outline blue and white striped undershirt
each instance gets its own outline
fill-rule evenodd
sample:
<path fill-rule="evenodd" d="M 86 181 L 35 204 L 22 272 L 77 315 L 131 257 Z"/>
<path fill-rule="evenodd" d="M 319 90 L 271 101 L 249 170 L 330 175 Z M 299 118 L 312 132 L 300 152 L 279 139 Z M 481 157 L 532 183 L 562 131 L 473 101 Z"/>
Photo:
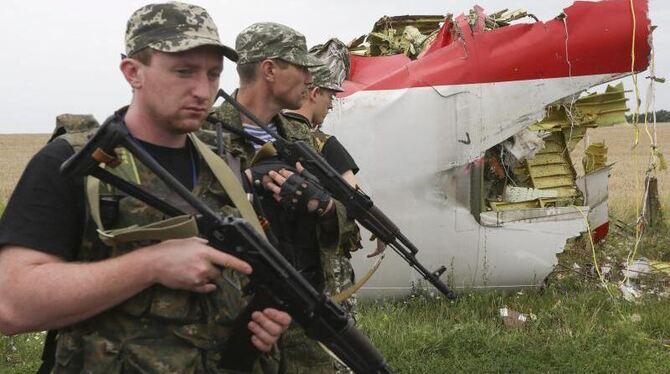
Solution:
<path fill-rule="evenodd" d="M 244 131 L 248 134 L 261 139 L 267 142 L 271 142 L 275 140 L 275 138 L 260 127 L 252 124 L 248 124 L 244 123 L 243 126 Z M 277 127 L 274 123 L 270 123 L 266 126 L 270 129 L 276 132 L 277 131 Z M 256 151 L 262 146 L 253 142 L 251 143 Z"/>

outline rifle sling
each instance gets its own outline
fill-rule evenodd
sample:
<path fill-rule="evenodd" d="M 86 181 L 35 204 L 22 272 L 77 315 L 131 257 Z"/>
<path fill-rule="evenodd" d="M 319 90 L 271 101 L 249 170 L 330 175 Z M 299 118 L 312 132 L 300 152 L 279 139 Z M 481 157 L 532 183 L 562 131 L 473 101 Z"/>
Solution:
<path fill-rule="evenodd" d="M 243 218 L 252 225 L 259 234 L 265 237 L 265 233 L 251 204 L 247 198 L 245 193 L 238 179 L 226 163 L 193 134 L 189 134 L 189 137 L 200 153 L 218 181 L 222 185 L 235 206 L 236 206 Z"/>

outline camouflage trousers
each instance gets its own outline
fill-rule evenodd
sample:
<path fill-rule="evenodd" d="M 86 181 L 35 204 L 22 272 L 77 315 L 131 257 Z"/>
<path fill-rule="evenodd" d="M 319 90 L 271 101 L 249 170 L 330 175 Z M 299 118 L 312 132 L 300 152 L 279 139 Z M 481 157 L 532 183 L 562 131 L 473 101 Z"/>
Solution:
<path fill-rule="evenodd" d="M 352 373 L 349 369 L 334 359 L 315 341 L 307 337 L 299 325 L 292 325 L 286 333 L 284 333 L 279 343 L 279 349 L 281 353 L 281 373 L 298 374 L 313 374 Z M 326 278 L 326 292 L 330 295 L 336 295 L 354 284 L 354 275 L 353 268 L 348 258 L 344 256 L 334 254 L 323 259 Z M 356 295 L 354 294 L 340 304 L 352 318 L 356 319 Z"/>

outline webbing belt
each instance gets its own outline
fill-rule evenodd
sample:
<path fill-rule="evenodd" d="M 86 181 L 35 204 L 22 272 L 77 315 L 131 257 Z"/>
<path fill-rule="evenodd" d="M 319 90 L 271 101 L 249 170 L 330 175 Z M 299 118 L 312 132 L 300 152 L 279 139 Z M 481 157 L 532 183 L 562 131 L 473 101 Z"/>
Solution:
<path fill-rule="evenodd" d="M 162 241 L 172 239 L 182 239 L 192 237 L 198 235 L 198 228 L 195 218 L 191 215 L 183 215 L 156 222 L 143 226 L 134 225 L 116 230 L 98 230 L 99 236 L 103 243 L 110 246 L 116 244 L 145 240 L 158 241 Z"/>
<path fill-rule="evenodd" d="M 239 181 L 228 165 L 207 146 L 194 135 L 189 133 L 189 137 L 200 153 L 218 181 L 223 187 L 237 209 L 239 210 L 242 217 L 254 227 L 258 233 L 265 237 L 265 233 L 258 219 L 258 217 L 254 211 Z"/>
<path fill-rule="evenodd" d="M 100 181 L 93 177 L 88 177 L 86 181 L 86 192 L 91 214 L 97 226 L 100 239 L 107 245 L 132 241 L 147 240 L 163 240 L 192 237 L 198 234 L 197 226 L 194 218 L 189 216 L 174 217 L 144 226 L 132 226 L 115 230 L 105 230 L 102 224 L 99 201 L 100 193 Z M 195 136 L 189 133 L 189 138 L 199 152 L 219 183 L 220 183 L 243 218 L 253 226 L 255 230 L 265 237 L 264 231 L 238 179 L 228 165 Z"/>

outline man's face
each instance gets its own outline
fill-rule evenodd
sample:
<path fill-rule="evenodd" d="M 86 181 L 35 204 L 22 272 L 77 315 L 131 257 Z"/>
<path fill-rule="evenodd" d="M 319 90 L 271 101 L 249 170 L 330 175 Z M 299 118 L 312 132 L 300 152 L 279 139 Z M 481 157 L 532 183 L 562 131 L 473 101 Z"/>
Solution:
<path fill-rule="evenodd" d="M 223 68 L 223 61 L 221 51 L 209 45 L 178 53 L 166 53 L 154 51 L 149 65 L 140 65 L 140 74 L 142 81 L 141 88 L 135 91 L 136 97 L 148 116 L 166 131 L 177 134 L 183 134 L 199 129 L 207 115 L 213 103 L 213 99 L 219 87 L 219 78 Z"/>
<path fill-rule="evenodd" d="M 276 75 L 276 80 L 272 91 L 275 98 L 282 109 L 286 109 L 295 110 L 300 108 L 307 97 L 307 93 L 308 87 L 311 83 L 311 75 L 308 68 L 288 63 L 283 67 L 277 64 Z"/>
<path fill-rule="evenodd" d="M 312 122 L 314 126 L 320 126 L 324 121 L 326 117 L 332 106 L 333 99 L 335 95 L 335 91 L 325 88 L 314 88 L 315 92 L 313 95 L 314 101 L 314 108 Z"/>

